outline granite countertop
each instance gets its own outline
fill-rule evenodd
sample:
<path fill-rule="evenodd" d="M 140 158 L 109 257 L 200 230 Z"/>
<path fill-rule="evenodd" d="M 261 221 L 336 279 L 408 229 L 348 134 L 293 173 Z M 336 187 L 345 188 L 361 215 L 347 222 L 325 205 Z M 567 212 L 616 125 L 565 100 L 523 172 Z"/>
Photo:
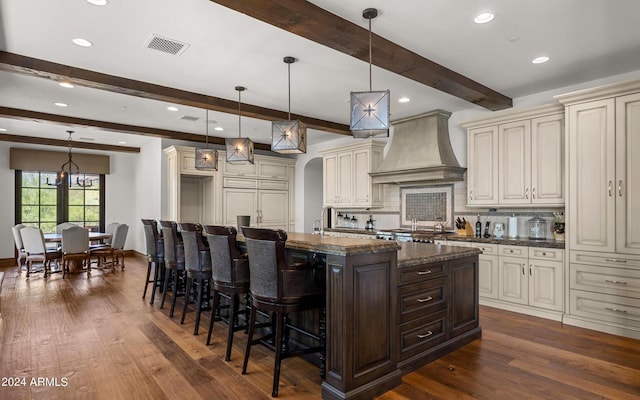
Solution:
<path fill-rule="evenodd" d="M 404 267 L 428 263 L 446 261 L 471 256 L 482 254 L 482 251 L 476 248 L 470 247 L 463 247 L 443 245 L 412 242 L 400 242 L 401 249 L 398 252 L 398 267 Z"/>
<path fill-rule="evenodd" d="M 325 228 L 325 232 L 349 233 L 358 234 L 363 234 L 375 236 L 378 230 L 378 229 L 374 228 L 374 229 L 351 228 L 350 228 Z"/>
<path fill-rule="evenodd" d="M 487 238 L 478 238 L 466 236 L 460 236 L 453 234 L 448 235 L 439 235 L 434 238 L 449 241 L 456 241 L 471 242 L 510 245 L 536 247 L 558 248 L 563 249 L 565 248 L 565 242 L 552 240 L 548 239 L 544 240 L 533 240 L 526 238 L 497 238 L 493 237 Z"/>

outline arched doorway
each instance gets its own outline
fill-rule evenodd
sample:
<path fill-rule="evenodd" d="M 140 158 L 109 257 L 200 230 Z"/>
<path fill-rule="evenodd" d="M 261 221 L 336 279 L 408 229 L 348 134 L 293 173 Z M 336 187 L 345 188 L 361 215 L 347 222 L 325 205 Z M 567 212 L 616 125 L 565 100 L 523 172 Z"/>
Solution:
<path fill-rule="evenodd" d="M 323 201 L 323 161 L 321 156 L 310 160 L 306 164 L 304 170 L 304 223 L 303 221 L 304 232 L 311 233 L 313 228 L 313 222 L 321 217 Z"/>

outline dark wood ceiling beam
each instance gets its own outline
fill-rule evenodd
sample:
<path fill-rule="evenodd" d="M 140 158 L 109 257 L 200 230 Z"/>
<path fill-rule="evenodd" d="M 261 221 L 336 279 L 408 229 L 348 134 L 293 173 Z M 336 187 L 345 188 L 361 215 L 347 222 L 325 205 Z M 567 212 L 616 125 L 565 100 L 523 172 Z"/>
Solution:
<path fill-rule="evenodd" d="M 23 143 L 41 145 L 57 146 L 64 147 L 68 146 L 68 140 L 51 139 L 39 137 L 27 136 L 4 134 L 0 134 L 0 141 L 19 143 Z M 91 143 L 77 141 L 73 141 L 72 145 L 74 149 L 78 148 L 116 152 L 139 153 L 140 147 L 123 146 L 103 144 Z"/>
<path fill-rule="evenodd" d="M 205 143 L 206 137 L 201 135 L 154 128 L 130 125 L 73 117 L 5 107 L 0 107 L 0 117 L 27 121 L 46 122 L 68 127 L 96 127 L 107 131 L 125 133 L 130 133 L 154 137 L 195 142 Z M 212 144 L 224 145 L 224 138 L 212 136 L 208 136 L 208 142 Z M 270 144 L 255 143 L 255 148 L 261 150 L 271 150 Z"/>
<path fill-rule="evenodd" d="M 307 1 L 295 0 L 242 0 L 211 0 L 211 1 L 259 20 L 359 59 L 369 63 L 369 30 L 364 28 L 327 11 Z M 494 111 L 512 107 L 512 99 L 471 79 L 434 62 L 373 33 L 372 38 L 372 64 L 470 102 Z"/>
<path fill-rule="evenodd" d="M 106 74 L 42 60 L 0 50 L 0 70 L 49 79 L 59 82 L 66 81 L 81 86 L 149 99 L 184 105 L 237 115 L 239 102 L 206 95 Z M 344 135 L 352 135 L 347 125 L 305 116 L 291 114 L 292 118 L 301 120 L 309 128 Z M 284 120 L 288 119 L 287 112 L 252 105 L 242 102 L 242 116 L 271 121 Z"/>

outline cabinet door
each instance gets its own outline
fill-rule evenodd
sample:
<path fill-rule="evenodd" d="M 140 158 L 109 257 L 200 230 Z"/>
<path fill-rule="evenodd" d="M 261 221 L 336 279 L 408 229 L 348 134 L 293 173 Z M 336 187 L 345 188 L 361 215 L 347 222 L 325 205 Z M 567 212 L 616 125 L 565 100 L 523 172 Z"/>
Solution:
<path fill-rule="evenodd" d="M 521 304 L 528 304 L 528 282 L 526 268 L 527 258 L 503 257 L 499 257 L 499 299 Z"/>
<path fill-rule="evenodd" d="M 259 227 L 263 228 L 280 229 L 287 230 L 288 224 L 289 207 L 288 206 L 288 191 L 270 190 L 262 190 L 258 192 L 258 213 L 256 222 Z"/>
<path fill-rule="evenodd" d="M 557 114 L 533 119 L 531 137 L 531 204 L 564 204 L 564 114 Z"/>
<path fill-rule="evenodd" d="M 630 254 L 640 254 L 640 124 L 640 93 L 617 98 L 616 103 L 616 216 L 616 252 Z"/>
<path fill-rule="evenodd" d="M 524 120 L 500 125 L 498 132 L 499 154 L 498 195 L 498 204 L 529 204 L 531 201 L 531 152 L 530 148 L 531 140 L 531 125 L 529 120 Z"/>
<path fill-rule="evenodd" d="M 482 127 L 468 130 L 468 205 L 488 205 L 497 204 L 498 200 L 498 139 L 497 134 L 498 130 L 497 126 Z"/>
<path fill-rule="evenodd" d="M 570 248 L 574 250 L 586 250 L 606 252 L 615 252 L 615 148 L 614 99 L 607 99 L 568 106 L 569 164 L 569 226 L 567 232 L 570 242 Z"/>
<path fill-rule="evenodd" d="M 358 206 L 365 206 L 371 204 L 371 189 L 372 191 L 371 178 L 368 172 L 370 169 L 370 152 L 367 148 L 363 150 L 354 151 L 353 156 L 353 205 Z"/>
<path fill-rule="evenodd" d="M 498 299 L 499 295 L 499 284 L 498 261 L 498 256 L 484 255 L 479 255 L 479 294 L 481 297 Z"/>
<path fill-rule="evenodd" d="M 337 183 L 338 187 L 337 196 L 338 197 L 337 204 L 343 206 L 351 205 L 353 202 L 353 164 L 352 166 L 353 158 L 353 152 L 348 152 L 346 153 L 341 153 L 337 155 L 338 170 L 337 171 Z"/>
<path fill-rule="evenodd" d="M 479 320 L 478 289 L 478 269 L 476 256 L 451 261 L 450 278 L 451 282 L 450 305 L 451 314 L 450 319 L 450 336 L 455 337 L 478 326 Z"/>
<path fill-rule="evenodd" d="M 538 260 L 532 259 L 529 265 L 529 305 L 554 310 L 562 310 L 563 281 L 562 277 L 563 263 L 556 261 Z"/>
<path fill-rule="evenodd" d="M 330 155 L 323 158 L 323 192 L 324 206 L 332 206 L 338 204 L 338 160 L 337 155 Z"/>
<path fill-rule="evenodd" d="M 224 225 L 237 227 L 237 215 L 250 215 L 250 226 L 254 227 L 257 226 L 257 216 L 256 212 L 257 208 L 257 190 L 253 189 L 246 189 L 224 188 L 223 191 L 223 195 Z"/>

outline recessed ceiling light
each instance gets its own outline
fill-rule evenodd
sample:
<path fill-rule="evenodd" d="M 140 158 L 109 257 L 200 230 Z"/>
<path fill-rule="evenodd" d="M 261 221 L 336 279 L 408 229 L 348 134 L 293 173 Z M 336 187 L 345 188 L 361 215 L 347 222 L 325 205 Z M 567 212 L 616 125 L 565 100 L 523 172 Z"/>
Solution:
<path fill-rule="evenodd" d="M 71 41 L 75 44 L 82 47 L 90 47 L 94 44 L 93 43 L 85 39 L 81 38 L 75 38 Z"/>
<path fill-rule="evenodd" d="M 410 101 L 410 98 L 406 97 L 402 97 L 398 99 L 398 102 L 402 103 L 406 103 Z"/>
<path fill-rule="evenodd" d="M 8 130 L 5 128 L 0 128 L 0 132 L 5 132 Z"/>
<path fill-rule="evenodd" d="M 178 108 L 174 106 L 169 106 L 168 105 L 167 110 L 172 111 L 178 111 Z"/>
<path fill-rule="evenodd" d="M 56 102 L 53 104 L 59 107 L 66 107 L 69 106 L 65 103 L 60 102 Z"/>
<path fill-rule="evenodd" d="M 531 62 L 535 64 L 539 64 L 544 63 L 548 61 L 549 61 L 549 57 L 545 56 L 541 56 L 532 60 Z"/>
<path fill-rule="evenodd" d="M 519 40 L 520 38 L 521 37 L 515 35 L 508 38 L 510 39 L 507 39 L 511 42 L 515 42 Z"/>
<path fill-rule="evenodd" d="M 74 88 L 74 85 L 69 82 L 61 82 L 60 81 L 59 86 L 66 88 Z"/>
<path fill-rule="evenodd" d="M 214 130 L 217 131 L 224 131 L 224 128 L 222 127 L 215 127 Z"/>
<path fill-rule="evenodd" d="M 95 5 L 99 6 L 103 6 L 108 4 L 108 0 L 86 0 L 87 2 L 92 4 Z"/>
<path fill-rule="evenodd" d="M 124 141 L 118 141 L 119 144 L 125 144 L 128 142 Z"/>
<path fill-rule="evenodd" d="M 495 18 L 495 15 L 491 13 L 487 12 L 484 12 L 479 14 L 474 18 L 474 22 L 478 24 L 482 24 L 487 23 L 491 21 Z"/>

